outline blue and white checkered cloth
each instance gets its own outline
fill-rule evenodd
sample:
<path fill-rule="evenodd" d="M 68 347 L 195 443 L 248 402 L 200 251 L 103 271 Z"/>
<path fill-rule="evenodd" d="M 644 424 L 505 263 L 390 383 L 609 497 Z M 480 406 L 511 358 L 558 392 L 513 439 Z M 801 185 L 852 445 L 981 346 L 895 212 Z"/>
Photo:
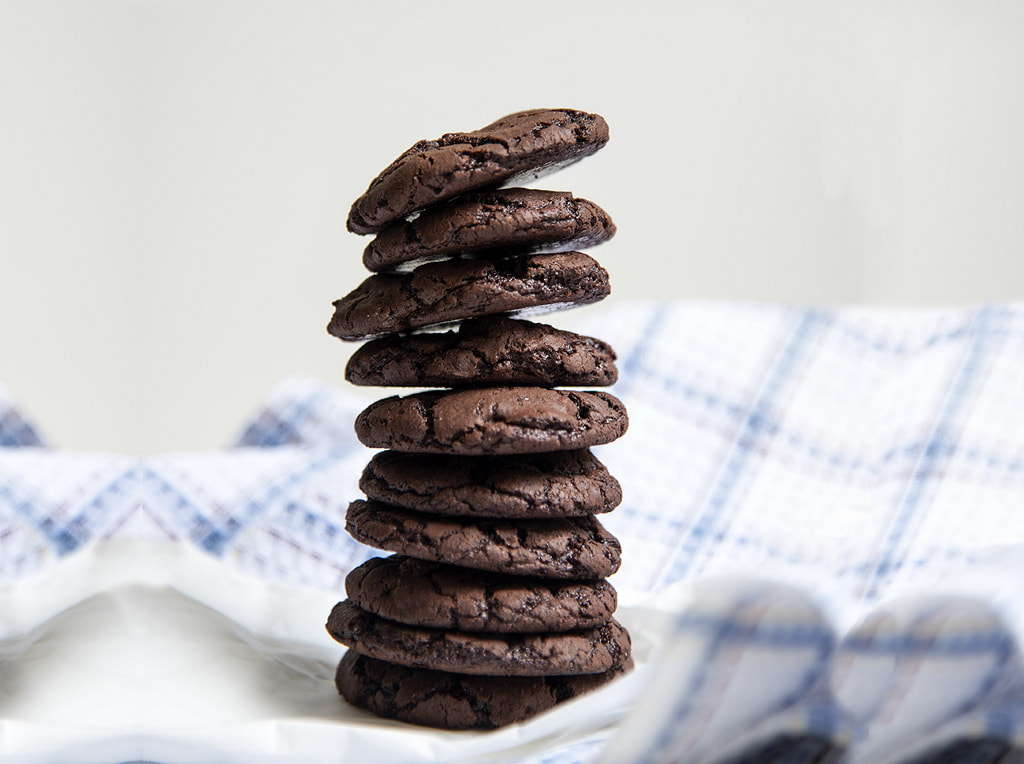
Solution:
<path fill-rule="evenodd" d="M 0 448 L 34 447 L 43 445 L 39 435 L 31 423 L 26 420 L 15 404 L 8 390 L 0 384 Z"/>
<path fill-rule="evenodd" d="M 624 486 L 623 506 L 601 520 L 623 543 L 623 567 L 614 580 L 625 604 L 686 590 L 666 631 L 662 658 L 677 680 L 645 693 L 671 712 L 634 714 L 608 748 L 583 741 L 545 760 L 570 761 L 604 752 L 606 761 L 627 740 L 638 761 L 715 761 L 723 755 L 722 739 L 752 746 L 773 736 L 818 735 L 846 748 L 851 761 L 893 762 L 960 739 L 996 740 L 1007 746 L 1024 742 L 1019 646 L 1024 635 L 1024 600 L 1007 578 L 1024 556 L 1024 306 L 986 305 L 966 310 L 806 309 L 773 305 L 670 302 L 628 304 L 554 316 L 550 322 L 605 339 L 619 352 L 620 382 L 612 391 L 628 406 L 631 424 L 626 438 L 595 450 Z M 188 542 L 263 580 L 305 584 L 340 592 L 346 571 L 374 553 L 346 536 L 343 516 L 369 454 L 354 438 L 351 424 L 366 398 L 309 380 L 288 380 L 275 390 L 231 449 L 140 458 L 51 451 L 0 389 L 0 581 L 12 581 L 104 537 L 156 537 Z"/>

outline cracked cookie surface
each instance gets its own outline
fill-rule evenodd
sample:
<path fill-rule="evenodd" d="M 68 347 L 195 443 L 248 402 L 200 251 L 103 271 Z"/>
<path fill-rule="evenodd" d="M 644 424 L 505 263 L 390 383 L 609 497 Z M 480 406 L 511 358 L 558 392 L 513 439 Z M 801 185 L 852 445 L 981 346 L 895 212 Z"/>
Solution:
<path fill-rule="evenodd" d="M 445 134 L 438 139 L 418 141 L 381 172 L 351 207 L 347 221 L 348 230 L 358 234 L 375 233 L 392 221 L 465 192 L 489 186 L 507 184 L 521 178 L 538 177 L 594 153 L 606 144 L 609 136 L 608 125 L 601 116 L 571 109 L 535 109 L 510 114 L 478 130 Z"/>
<path fill-rule="evenodd" d="M 574 197 L 571 193 L 536 189 L 509 188 L 463 196 L 426 210 L 412 219 L 396 221 L 381 231 L 363 251 L 363 264 L 371 271 L 389 270 L 401 266 L 406 270 L 411 263 L 464 253 L 499 248 L 505 253 L 558 252 L 591 247 L 610 239 L 615 233 L 615 226 L 608 214 L 592 201 Z"/>
<path fill-rule="evenodd" d="M 458 258 L 426 263 L 407 273 L 381 273 L 369 277 L 347 295 L 333 303 L 335 311 L 327 327 L 329 333 L 343 340 L 363 340 L 401 331 L 482 316 L 513 312 L 551 310 L 596 302 L 610 294 L 608 274 L 593 258 L 579 251 L 498 258 Z"/>
<path fill-rule="evenodd" d="M 351 704 L 366 709 L 379 716 L 416 724 L 446 729 L 491 729 L 526 720 L 552 708 L 557 704 L 597 689 L 632 669 L 631 659 L 619 668 L 600 674 L 539 677 L 476 676 L 426 669 L 409 668 L 374 659 L 349 650 L 340 660 L 335 676 L 335 684 L 340 694 Z"/>
<path fill-rule="evenodd" d="M 608 577 L 618 570 L 621 560 L 621 544 L 593 517 L 528 520 L 472 520 L 419 513 L 371 501 L 357 500 L 350 504 L 346 517 L 346 530 L 358 541 L 376 548 L 421 559 L 516 575 L 561 579 L 594 580 Z"/>
<path fill-rule="evenodd" d="M 630 639 L 625 629 L 613 619 L 597 627 L 558 633 L 518 634 L 477 633 L 407 625 L 384 619 L 361 609 L 347 599 L 332 608 L 326 627 L 333 639 L 362 654 L 401 665 L 478 675 L 507 676 L 540 676 L 602 673 L 620 666 L 630 657 Z"/>
<path fill-rule="evenodd" d="M 604 386 L 614 384 L 617 379 L 616 357 L 612 347 L 600 340 L 538 323 L 498 315 L 463 321 L 457 331 L 391 335 L 367 342 L 350 357 L 346 369 L 346 379 L 353 384 L 371 386 L 453 387 L 499 385 L 544 386 Z"/>
<path fill-rule="evenodd" d="M 369 498 L 397 506 L 429 513 L 486 518 L 535 518 L 581 516 L 611 511 L 622 501 L 621 485 L 588 449 L 508 456 L 456 456 L 445 454 L 414 454 L 395 451 L 379 452 L 372 457 L 361 475 L 359 487 Z"/>
<path fill-rule="evenodd" d="M 625 407 L 616 397 L 601 391 L 554 390 L 540 387 L 491 387 L 422 392 L 402 397 L 390 397 L 373 403 L 357 416 L 354 429 L 360 442 L 369 447 L 417 453 L 440 453 L 470 455 L 524 454 L 587 448 L 611 442 L 625 433 L 628 423 Z"/>
<path fill-rule="evenodd" d="M 476 632 L 503 633 L 528 633 L 559 632 L 597 627 L 609 622 L 616 608 L 616 592 L 610 583 L 603 579 L 590 582 L 571 582 L 493 573 L 395 555 L 387 558 L 372 558 L 349 573 L 345 583 L 347 597 L 363 610 L 388 620 L 418 626 Z"/>

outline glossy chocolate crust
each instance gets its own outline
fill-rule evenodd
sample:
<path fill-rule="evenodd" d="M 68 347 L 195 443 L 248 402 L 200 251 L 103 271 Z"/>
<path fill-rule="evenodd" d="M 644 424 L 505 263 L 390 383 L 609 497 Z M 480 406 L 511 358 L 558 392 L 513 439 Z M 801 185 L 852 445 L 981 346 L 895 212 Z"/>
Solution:
<path fill-rule="evenodd" d="M 370 501 L 358 500 L 350 504 L 346 517 L 346 529 L 356 540 L 379 549 L 422 559 L 482 570 L 556 579 L 595 580 L 612 576 L 621 564 L 621 544 L 593 517 L 534 520 L 472 520 L 419 513 Z"/>
<path fill-rule="evenodd" d="M 597 689 L 633 669 L 632 659 L 616 669 L 600 674 L 538 677 L 477 676 L 426 669 L 411 668 L 373 659 L 349 649 L 340 661 L 335 676 L 335 683 L 341 695 L 350 703 L 382 717 L 443 729 L 491 729 L 526 720 L 552 708 L 557 704 Z"/>
<path fill-rule="evenodd" d="M 391 335 L 365 343 L 351 356 L 346 368 L 346 379 L 357 386 L 454 387 L 507 385 L 528 386 L 606 386 L 615 383 L 618 377 L 613 348 L 600 340 L 538 323 L 501 316 L 490 316 L 462 322 L 457 331 Z"/>
<path fill-rule="evenodd" d="M 612 511 L 622 500 L 621 485 L 588 449 L 523 455 L 474 457 L 443 454 L 413 454 L 394 451 L 376 453 L 364 470 L 359 483 L 361 489 L 370 499 L 427 513 L 484 518 L 540 518 L 582 516 Z"/>
<path fill-rule="evenodd" d="M 359 441 L 370 448 L 385 448 L 408 452 L 477 455 L 523 454 L 587 448 L 612 442 L 625 433 L 629 423 L 625 408 L 616 397 L 601 391 L 554 390 L 540 387 L 494 387 L 422 392 L 402 397 L 391 397 L 373 403 L 357 416 L 355 430 Z"/>
<path fill-rule="evenodd" d="M 335 311 L 328 325 L 328 333 L 344 340 L 362 340 L 417 328 L 460 321 L 468 318 L 512 312 L 551 310 L 596 302 L 610 294 L 608 274 L 593 258 L 579 251 L 500 258 L 459 258 L 427 263 L 408 273 L 384 273 L 369 277 L 349 294 L 333 303 Z"/>
<path fill-rule="evenodd" d="M 510 114 L 479 130 L 446 134 L 435 140 L 421 140 L 403 153 L 374 179 L 364 193 L 352 204 L 347 221 L 348 230 L 360 234 L 375 233 L 394 220 L 466 192 L 494 185 L 508 184 L 520 178 L 537 177 L 593 154 L 607 143 L 609 135 L 607 123 L 598 115 L 570 109 L 537 109 Z"/>
<path fill-rule="evenodd" d="M 345 582 L 347 597 L 361 609 L 389 620 L 416 626 L 485 633 L 550 633 L 597 627 L 609 622 L 616 608 L 616 591 L 608 581 L 568 581 L 485 572 L 397 555 L 370 559 L 350 572 Z"/>
<path fill-rule="evenodd" d="M 499 249 L 506 253 L 559 252 L 592 247 L 610 239 L 616 230 L 610 216 L 594 202 L 574 197 L 571 193 L 537 189 L 509 188 L 458 197 L 442 205 L 433 207 L 408 220 L 399 220 L 382 230 L 363 251 L 363 264 L 373 272 L 408 267 L 412 263 L 465 253 Z"/>
<path fill-rule="evenodd" d="M 395 664 L 478 675 L 523 676 L 569 675 L 601 673 L 621 666 L 630 656 L 630 639 L 624 628 L 613 619 L 598 627 L 557 633 L 519 634 L 479 633 L 407 625 L 384 619 L 357 607 L 349 599 L 336 604 L 325 626 L 333 639 L 360 653 Z"/>

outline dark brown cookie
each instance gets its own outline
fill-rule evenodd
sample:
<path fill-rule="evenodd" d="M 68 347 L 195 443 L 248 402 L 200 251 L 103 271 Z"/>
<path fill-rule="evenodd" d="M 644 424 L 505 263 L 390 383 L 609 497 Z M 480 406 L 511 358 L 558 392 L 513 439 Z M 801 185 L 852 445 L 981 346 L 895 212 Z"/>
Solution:
<path fill-rule="evenodd" d="M 605 145 L 609 136 L 607 123 L 598 115 L 569 109 L 555 110 L 537 109 L 510 114 L 479 130 L 446 134 L 435 140 L 419 141 L 407 150 L 373 180 L 365 193 L 353 203 L 347 222 L 348 230 L 361 234 L 377 232 L 390 222 L 468 191 L 509 183 L 522 178 L 540 176 L 590 155 Z"/>
<path fill-rule="evenodd" d="M 376 453 L 363 471 L 359 486 L 368 497 L 385 503 L 429 513 L 486 518 L 535 518 L 580 516 L 611 511 L 621 503 L 622 494 L 620 484 L 590 451 L 585 449 L 513 456 L 472 457 L 437 454 L 413 454 L 394 451 Z"/>
<path fill-rule="evenodd" d="M 617 379 L 614 350 L 602 341 L 542 324 L 499 316 L 465 320 L 457 331 L 420 333 L 409 335 L 391 335 L 366 343 L 351 356 L 346 369 L 346 379 L 354 384 L 374 386 L 451 387 L 505 385 L 570 386 L 601 386 L 614 384 Z"/>
<path fill-rule="evenodd" d="M 345 297 L 334 302 L 335 311 L 328 326 L 329 333 L 343 340 L 361 340 L 421 327 L 454 322 L 473 317 L 511 312 L 551 310 L 596 302 L 610 293 L 608 274 L 594 259 L 581 252 L 527 255 L 504 258 L 459 258 L 427 263 L 408 273 L 385 273 L 371 276 Z"/>
<path fill-rule="evenodd" d="M 389 270 L 405 264 L 464 253 L 498 248 L 507 253 L 558 252 L 591 247 L 610 239 L 615 234 L 615 226 L 605 211 L 588 200 L 575 198 L 571 193 L 534 189 L 510 188 L 458 197 L 446 203 L 426 210 L 410 220 L 399 220 L 382 230 L 364 250 L 363 263 L 371 271 Z"/>
<path fill-rule="evenodd" d="M 407 625 L 384 619 L 357 607 L 350 600 L 343 600 L 333 608 L 326 625 L 328 631 L 335 640 L 364 655 L 400 665 L 477 675 L 504 676 L 540 676 L 602 673 L 622 665 L 630 656 L 630 638 L 625 629 L 613 619 L 596 628 L 556 633 L 528 634 L 491 634 L 436 629 Z"/>
<path fill-rule="evenodd" d="M 373 659 L 349 649 L 339 663 L 334 682 L 340 693 L 352 705 L 369 710 L 379 716 L 442 729 L 491 729 L 526 720 L 552 708 L 557 704 L 597 689 L 633 669 L 631 658 L 622 666 L 602 674 L 538 677 L 477 676 L 401 666 Z"/>
<path fill-rule="evenodd" d="M 357 416 L 355 428 L 358 439 L 368 447 L 419 453 L 442 453 L 468 455 L 521 454 L 587 448 L 613 441 L 626 432 L 628 424 L 627 414 L 621 402 L 610 394 L 598 391 L 555 390 L 538 387 L 493 387 L 424 392 L 402 397 L 391 397 L 373 403 Z"/>
<path fill-rule="evenodd" d="M 603 579 L 591 582 L 570 582 L 493 573 L 395 555 L 387 558 L 372 558 L 349 573 L 345 583 L 348 598 L 363 610 L 389 620 L 416 626 L 487 633 L 543 633 L 595 628 L 609 622 L 616 608 L 616 592 L 610 583 Z"/>
<path fill-rule="evenodd" d="M 357 500 L 351 503 L 347 512 L 346 529 L 357 541 L 381 549 L 418 558 L 478 569 L 518 575 L 563 579 L 594 580 L 611 576 L 621 563 L 620 543 L 593 517 L 532 520 L 470 520 L 419 513 L 370 501 Z"/>

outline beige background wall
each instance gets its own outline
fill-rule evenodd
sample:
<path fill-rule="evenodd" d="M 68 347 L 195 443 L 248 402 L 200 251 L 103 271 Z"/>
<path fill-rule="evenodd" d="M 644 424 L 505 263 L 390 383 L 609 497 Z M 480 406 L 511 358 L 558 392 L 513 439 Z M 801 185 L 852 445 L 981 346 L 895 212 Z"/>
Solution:
<path fill-rule="evenodd" d="M 1024 7 L 1016 2 L 620 2 L 558 3 L 403 2 L 94 0 L 0 0 L 0 383 L 9 387 L 53 442 L 67 448 L 145 452 L 224 446 L 270 387 L 287 374 L 313 375 L 339 384 L 350 349 L 324 333 L 331 304 L 365 277 L 358 260 L 364 241 L 343 231 L 347 207 L 380 169 L 416 139 L 478 127 L 510 111 L 537 106 L 573 106 L 603 113 L 612 127 L 612 143 L 594 158 L 543 182 L 597 201 L 614 215 L 621 234 L 594 253 L 613 275 L 614 301 L 666 297 L 787 301 L 820 304 L 957 305 L 1024 298 Z"/>

